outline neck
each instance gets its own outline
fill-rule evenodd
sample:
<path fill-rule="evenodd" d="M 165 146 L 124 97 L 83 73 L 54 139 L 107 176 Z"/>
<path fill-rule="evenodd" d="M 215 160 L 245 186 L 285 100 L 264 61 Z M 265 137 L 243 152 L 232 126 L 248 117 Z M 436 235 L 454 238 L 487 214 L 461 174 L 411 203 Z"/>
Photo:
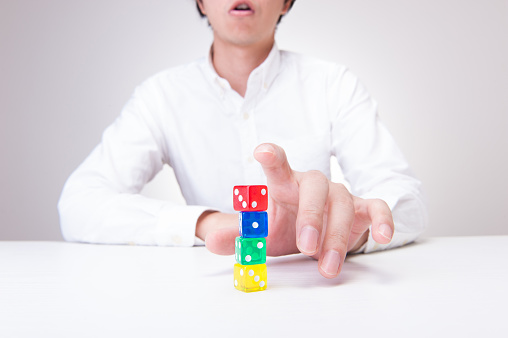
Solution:
<path fill-rule="evenodd" d="M 212 61 L 217 74 L 228 81 L 234 90 L 244 97 L 247 89 L 247 83 L 250 73 L 262 63 L 268 56 L 272 48 L 274 43 L 273 39 L 267 43 L 256 45 L 242 46 L 226 44 L 219 40 L 215 39 L 212 48 Z"/>

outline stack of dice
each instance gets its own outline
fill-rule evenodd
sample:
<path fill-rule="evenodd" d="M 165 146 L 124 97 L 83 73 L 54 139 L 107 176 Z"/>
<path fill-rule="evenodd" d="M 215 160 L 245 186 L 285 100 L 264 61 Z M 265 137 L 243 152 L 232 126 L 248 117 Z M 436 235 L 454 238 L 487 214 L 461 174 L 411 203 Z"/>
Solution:
<path fill-rule="evenodd" d="M 234 210 L 239 211 L 239 230 L 240 236 L 235 239 L 235 253 L 236 263 L 234 267 L 234 284 L 235 288 L 241 291 L 248 292 L 261 291 L 266 289 L 267 285 L 266 253 L 266 241 L 265 239 L 268 235 L 268 217 L 266 212 L 268 205 L 268 194 L 267 187 L 263 185 L 253 185 L 249 186 L 235 186 L 233 190 L 233 204 Z"/>

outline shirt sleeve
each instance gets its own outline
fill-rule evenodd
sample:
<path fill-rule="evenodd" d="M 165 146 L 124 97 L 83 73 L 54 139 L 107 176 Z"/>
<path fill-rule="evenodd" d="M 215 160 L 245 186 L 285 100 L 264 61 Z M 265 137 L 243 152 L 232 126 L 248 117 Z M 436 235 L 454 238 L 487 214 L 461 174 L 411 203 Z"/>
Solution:
<path fill-rule="evenodd" d="M 332 114 L 332 151 L 337 158 L 345 178 L 350 184 L 352 194 L 364 198 L 378 198 L 384 200 L 389 206 L 392 212 L 395 228 L 393 239 L 389 244 L 382 245 L 374 241 L 370 234 L 367 242 L 359 251 L 365 253 L 402 246 L 415 240 L 424 230 L 427 224 L 427 213 L 422 194 L 420 181 L 415 178 L 411 172 L 408 164 L 392 137 L 378 117 L 376 104 L 356 77 L 348 69 L 342 69 L 334 74 L 340 74 L 331 79 L 331 105 L 330 110 Z"/>
<path fill-rule="evenodd" d="M 86 159 L 71 175 L 64 186 L 58 205 L 62 233 L 65 240 L 81 242 L 111 244 L 159 245 L 168 246 L 191 246 L 195 244 L 195 228 L 197 220 L 204 211 L 213 209 L 205 206 L 184 206 L 165 201 L 148 198 L 139 194 L 145 184 L 151 180 L 162 168 L 164 163 L 168 163 L 166 146 L 157 115 L 146 106 L 147 99 L 155 99 L 146 85 L 138 88 L 114 123 L 104 131 L 101 142 Z"/>

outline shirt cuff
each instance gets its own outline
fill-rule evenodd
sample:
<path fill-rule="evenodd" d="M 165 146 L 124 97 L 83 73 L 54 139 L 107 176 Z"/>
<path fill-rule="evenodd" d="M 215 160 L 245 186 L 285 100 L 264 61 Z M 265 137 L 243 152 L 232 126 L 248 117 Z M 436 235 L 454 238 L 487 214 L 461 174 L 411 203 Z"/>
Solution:
<path fill-rule="evenodd" d="M 169 204 L 165 204 L 160 210 L 157 224 L 156 237 L 156 244 L 160 246 L 185 246 L 189 247 L 203 242 L 195 237 L 196 225 L 198 219 L 202 213 L 208 210 L 214 210 L 209 207 L 201 206 L 177 206 Z"/>

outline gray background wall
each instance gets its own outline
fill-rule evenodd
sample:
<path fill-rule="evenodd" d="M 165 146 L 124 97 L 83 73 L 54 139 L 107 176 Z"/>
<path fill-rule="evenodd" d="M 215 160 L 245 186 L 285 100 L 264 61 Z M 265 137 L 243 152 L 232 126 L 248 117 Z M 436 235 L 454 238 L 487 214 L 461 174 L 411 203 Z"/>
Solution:
<path fill-rule="evenodd" d="M 381 117 L 393 134 L 425 188 L 430 212 L 430 227 L 426 236 L 508 234 L 507 211 L 508 205 L 508 0 L 432 0 L 426 1 L 404 0 L 299 0 L 279 28 L 277 38 L 279 47 L 346 64 L 358 75 L 379 103 Z M 0 240 L 61 240 L 56 204 L 65 180 L 100 140 L 101 133 L 116 117 L 136 85 L 155 72 L 206 55 L 211 41 L 211 33 L 205 22 L 199 19 L 192 0 L 80 0 L 0 0 Z M 181 198 L 168 168 L 145 189 L 145 194 L 167 198 Z"/>

